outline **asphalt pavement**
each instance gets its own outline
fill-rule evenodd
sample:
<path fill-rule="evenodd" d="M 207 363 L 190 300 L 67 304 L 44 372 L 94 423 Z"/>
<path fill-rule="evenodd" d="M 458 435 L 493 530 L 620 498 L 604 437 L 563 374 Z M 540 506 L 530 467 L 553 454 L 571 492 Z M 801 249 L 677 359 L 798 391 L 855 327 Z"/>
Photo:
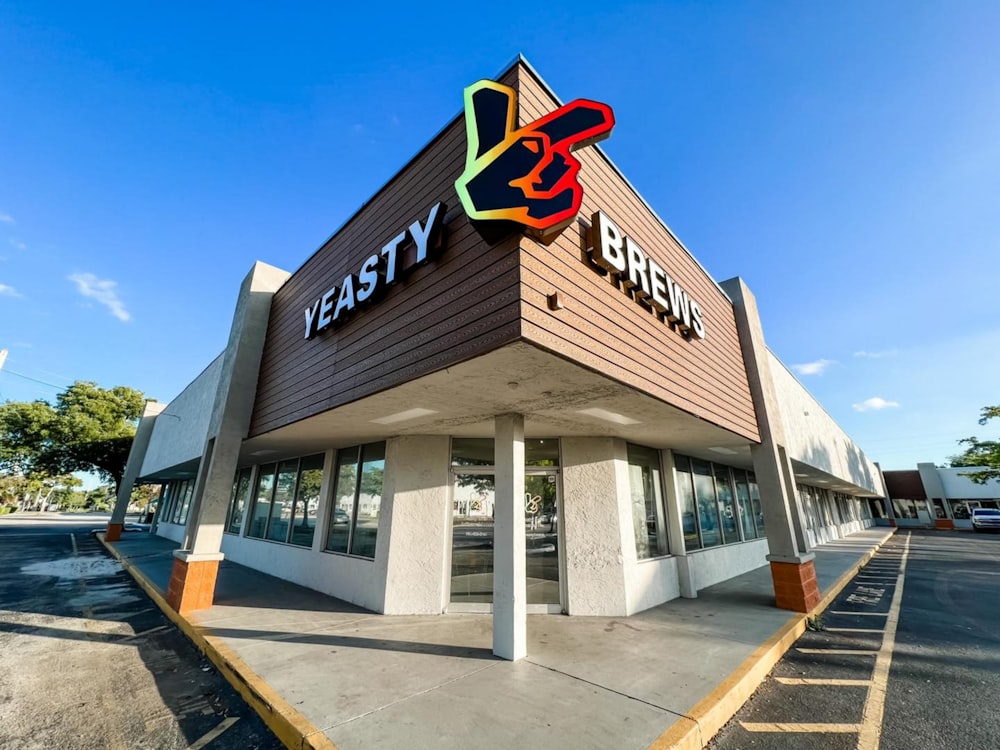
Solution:
<path fill-rule="evenodd" d="M 847 748 L 897 750 L 956 748 L 964 750 L 994 750 L 1000 746 L 1000 712 L 996 712 L 996 697 L 1000 692 L 1000 574 L 1000 535 L 976 535 L 966 532 L 900 531 L 873 559 L 785 655 L 759 689 L 710 744 L 714 749 L 797 750 L 801 748 Z"/>
<path fill-rule="evenodd" d="M 44 748 L 133 750 L 139 748 L 209 750 L 228 748 L 275 750 L 284 746 L 179 630 L 154 606 L 117 561 L 111 558 L 90 532 L 106 526 L 108 515 L 14 514 L 0 519 L 0 749 L 29 750 Z"/>

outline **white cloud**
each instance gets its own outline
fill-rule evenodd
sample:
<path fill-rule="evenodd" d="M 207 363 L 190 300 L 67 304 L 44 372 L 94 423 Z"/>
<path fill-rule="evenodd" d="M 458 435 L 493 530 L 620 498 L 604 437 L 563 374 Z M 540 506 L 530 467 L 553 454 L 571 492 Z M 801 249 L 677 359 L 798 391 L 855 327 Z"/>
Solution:
<path fill-rule="evenodd" d="M 895 356 L 898 354 L 898 350 L 892 349 L 888 350 L 874 352 L 870 352 L 862 350 L 860 351 L 854 352 L 853 356 L 859 358 L 863 358 L 876 359 Z"/>
<path fill-rule="evenodd" d="M 113 316 L 124 322 L 130 320 L 131 316 L 118 296 L 116 289 L 118 283 L 109 279 L 101 279 L 91 273 L 76 273 L 67 277 L 77 285 L 77 289 L 82 296 L 90 298 L 107 307 Z"/>
<path fill-rule="evenodd" d="M 23 251 L 27 249 L 27 245 L 19 240 L 12 238 L 9 240 L 9 244 L 18 250 Z"/>
<path fill-rule="evenodd" d="M 797 364 L 793 364 L 792 367 L 799 375 L 822 375 L 830 365 L 835 364 L 835 360 L 824 359 L 820 359 L 812 362 Z"/>
<path fill-rule="evenodd" d="M 6 296 L 18 298 L 23 296 L 13 287 L 2 283 L 0 283 L 0 296 Z"/>
<path fill-rule="evenodd" d="M 13 217 L 8 214 L 4 213 L 0 213 L 0 223 L 12 224 L 16 223 Z"/>
<path fill-rule="evenodd" d="M 900 404 L 894 401 L 889 401 L 877 396 L 866 399 L 859 403 L 852 404 L 852 408 L 856 411 L 861 412 L 882 410 L 888 408 L 898 408 Z"/>

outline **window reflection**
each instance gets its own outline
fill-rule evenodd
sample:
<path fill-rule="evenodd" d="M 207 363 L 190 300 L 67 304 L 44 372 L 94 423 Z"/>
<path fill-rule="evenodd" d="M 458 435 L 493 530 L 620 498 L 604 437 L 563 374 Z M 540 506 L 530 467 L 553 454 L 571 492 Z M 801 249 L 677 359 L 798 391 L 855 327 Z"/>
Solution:
<path fill-rule="evenodd" d="M 331 513 L 326 550 L 371 558 L 375 556 L 381 500 L 385 459 L 385 442 L 380 442 L 338 450 L 337 467 L 334 489 L 334 506 Z"/>
<path fill-rule="evenodd" d="M 764 537 L 765 531 L 760 495 L 755 476 L 752 472 L 681 455 L 675 455 L 675 476 L 686 549 L 691 550 Z"/>

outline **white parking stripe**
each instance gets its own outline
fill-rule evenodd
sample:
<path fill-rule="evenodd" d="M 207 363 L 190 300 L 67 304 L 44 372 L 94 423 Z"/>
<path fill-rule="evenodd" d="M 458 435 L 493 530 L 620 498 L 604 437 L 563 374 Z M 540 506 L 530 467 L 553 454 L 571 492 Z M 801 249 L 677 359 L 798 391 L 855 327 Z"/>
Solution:
<path fill-rule="evenodd" d="M 888 612 L 881 613 L 873 612 L 859 612 L 836 610 L 831 610 L 828 614 L 839 615 L 849 615 L 872 616 L 888 617 Z"/>

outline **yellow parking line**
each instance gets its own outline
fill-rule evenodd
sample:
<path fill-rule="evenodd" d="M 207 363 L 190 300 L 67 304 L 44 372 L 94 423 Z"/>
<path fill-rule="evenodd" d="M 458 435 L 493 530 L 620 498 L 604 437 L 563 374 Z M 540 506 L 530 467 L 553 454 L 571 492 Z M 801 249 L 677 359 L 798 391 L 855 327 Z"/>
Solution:
<path fill-rule="evenodd" d="M 795 648 L 798 652 L 806 654 L 844 655 L 871 656 L 877 656 L 879 652 L 874 650 L 840 649 L 822 649 L 800 648 Z"/>
<path fill-rule="evenodd" d="M 868 686 L 871 680 L 846 679 L 797 678 L 775 677 L 775 680 L 781 684 L 788 685 L 816 685 L 839 686 Z"/>
<path fill-rule="evenodd" d="M 865 704 L 861 728 L 857 746 L 858 750 L 878 750 L 881 736 L 887 687 L 901 605 L 905 571 L 910 543 L 910 534 L 908 533 L 902 554 L 898 582 L 891 603 L 885 626 L 885 634 L 882 645 L 877 654 L 872 677 L 872 681 Z"/>
<path fill-rule="evenodd" d="M 739 722 L 745 730 L 752 732 L 774 732 L 797 733 L 851 733 L 859 731 L 860 725 L 856 724 L 818 723 L 755 723 Z"/>

